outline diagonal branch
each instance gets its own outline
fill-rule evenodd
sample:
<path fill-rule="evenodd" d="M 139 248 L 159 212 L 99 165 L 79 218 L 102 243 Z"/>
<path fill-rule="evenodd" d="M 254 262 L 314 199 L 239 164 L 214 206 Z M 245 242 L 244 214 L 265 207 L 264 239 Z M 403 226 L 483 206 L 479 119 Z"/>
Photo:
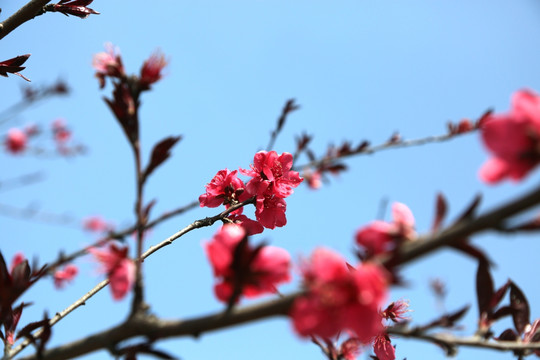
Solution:
<path fill-rule="evenodd" d="M 98 333 L 66 345 L 51 349 L 45 353 L 44 359 L 65 359 L 84 354 L 98 349 L 114 347 L 117 342 L 135 336 L 145 335 L 155 339 L 159 338 L 184 336 L 188 335 L 197 336 L 202 333 L 220 328 L 232 326 L 272 316 L 278 316 L 287 314 L 294 300 L 301 293 L 294 293 L 274 301 L 262 303 L 254 306 L 234 310 L 225 317 L 223 313 L 182 321 L 164 321 L 153 318 L 133 318 L 118 326 Z M 443 247 L 459 242 L 466 236 L 491 229 L 495 229 L 505 220 L 540 203 L 540 186 L 524 195 L 475 218 L 460 221 L 438 233 L 423 237 L 402 246 L 399 250 L 398 256 L 379 258 L 383 264 L 393 266 L 406 264 Z M 142 255 L 145 258 L 161 248 L 170 244 L 177 238 L 198 227 L 208 226 L 225 217 L 229 213 L 246 203 L 242 203 L 231 207 L 227 210 L 213 217 L 194 222 L 161 243 L 149 249 Z M 486 347 L 499 350 L 519 350 L 535 348 L 540 348 L 540 345 L 525 345 L 513 342 L 501 342 L 501 344 L 485 341 Z M 454 345 L 461 346 L 481 346 L 478 340 L 472 341 L 473 338 L 459 338 Z M 424 335 L 424 337 L 433 336 L 433 342 L 442 343 L 446 339 L 438 335 Z M 22 343 L 9 354 L 13 356 L 23 349 Z M 31 360 L 36 359 L 34 355 L 19 360 Z M 146 325 L 142 326 L 132 321 L 141 321 Z"/>
<path fill-rule="evenodd" d="M 39 15 L 45 5 L 52 0 L 31 0 L 14 14 L 0 24 L 0 39 L 4 38 L 7 35 L 19 26 L 25 22 L 32 19 L 36 16 Z"/>

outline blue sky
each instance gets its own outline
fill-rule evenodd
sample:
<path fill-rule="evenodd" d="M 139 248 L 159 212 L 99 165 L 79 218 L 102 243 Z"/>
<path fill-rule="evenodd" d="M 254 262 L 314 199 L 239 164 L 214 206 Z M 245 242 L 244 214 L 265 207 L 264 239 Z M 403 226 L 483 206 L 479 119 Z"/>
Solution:
<path fill-rule="evenodd" d="M 24 74 L 36 85 L 64 78 L 74 90 L 69 97 L 55 99 L 27 111 L 0 128 L 1 135 L 11 127 L 34 123 L 47 127 L 58 116 L 66 119 L 77 141 L 87 145 L 88 154 L 74 158 L 0 155 L 4 170 L 1 180 L 39 170 L 46 175 L 41 183 L 0 193 L 1 203 L 19 207 L 33 205 L 46 212 L 66 214 L 78 220 L 97 213 L 121 226 L 133 222 L 134 170 L 129 147 L 101 97 L 110 95 L 110 87 L 100 91 L 91 66 L 91 57 L 110 41 L 120 48 L 127 71 L 136 74 L 144 60 L 158 47 L 170 58 L 167 76 L 142 98 L 141 123 L 143 152 L 148 155 L 154 143 L 166 136 L 182 134 L 184 138 L 175 148 L 173 157 L 153 175 L 146 190 L 146 199 L 158 198 L 154 215 L 196 199 L 218 169 L 248 167 L 255 152 L 265 147 L 285 100 L 294 97 L 302 109 L 292 114 L 274 150 L 294 152 L 294 136 L 304 131 L 314 135 L 313 148 L 320 155 L 330 143 L 370 141 L 378 145 L 398 130 L 406 140 L 445 133 L 447 121 L 478 117 L 489 108 L 506 112 L 512 92 L 525 87 L 540 91 L 540 51 L 533 39 L 540 37 L 540 5 L 535 1 L 335 1 L 163 1 L 149 3 L 95 0 L 90 6 L 102 14 L 82 20 L 52 13 L 36 18 L 2 40 L 2 59 L 31 52 Z M 478 192 L 484 194 L 483 211 L 535 186 L 540 178 L 536 171 L 520 184 L 485 185 L 478 180 L 477 170 L 488 157 L 476 133 L 445 143 L 379 153 L 348 159 L 349 170 L 316 192 L 301 186 L 287 201 L 288 226 L 257 236 L 290 251 L 295 259 L 322 245 L 338 250 L 352 261 L 353 232 L 376 217 L 382 199 L 406 203 L 414 212 L 420 234 L 430 229 L 436 193 L 442 191 L 450 201 L 450 218 L 457 215 Z M 200 245 L 216 231 L 215 227 L 193 232 L 145 261 L 148 299 L 157 315 L 173 318 L 206 314 L 223 308 L 213 297 L 211 271 Z M 183 359 L 228 359 L 323 358 L 316 346 L 295 336 L 287 319 L 277 319 L 190 339 L 165 341 L 161 346 Z M 464 321 L 464 335 L 475 331 L 477 313 L 474 292 L 475 262 L 447 249 L 403 269 L 410 287 L 393 291 L 391 298 L 409 298 L 414 322 L 424 323 L 440 314 L 427 283 L 437 276 L 448 285 L 447 310 L 456 309 L 467 303 L 474 305 Z M 77 226 L 64 226 L 0 217 L 5 240 L 0 240 L 2 253 L 9 259 L 17 250 L 46 262 L 56 257 L 60 249 L 70 252 L 95 240 Z M 498 286 L 511 277 L 530 298 L 532 319 L 540 315 L 537 302 L 540 292 L 532 272 L 540 246 L 535 235 L 506 237 L 484 233 L 473 242 L 488 252 L 497 264 L 494 274 Z M 130 301 L 115 303 L 105 290 L 55 327 L 51 346 L 70 341 L 121 321 L 128 311 Z M 22 323 L 33 321 L 47 309 L 52 314 L 68 306 L 100 280 L 90 258 L 80 259 L 81 276 L 64 291 L 56 291 L 49 280 L 37 285 L 23 301 L 36 301 L 23 315 Z M 444 353 L 432 344 L 396 339 L 398 359 L 444 359 Z M 148 247 L 195 220 L 218 213 L 211 209 L 198 209 L 158 226 L 148 240 Z M 6 106 L 18 100 L 23 80 L 12 77 L 2 80 L 1 95 Z M 483 355 L 477 350 L 461 349 L 460 359 L 475 359 Z M 10 2 L 2 7 L 2 17 L 13 12 L 18 4 Z M 509 359 L 511 354 L 484 352 L 493 359 Z M 108 358 L 104 351 L 83 359 Z M 293 291 L 299 278 L 283 289 Z"/>

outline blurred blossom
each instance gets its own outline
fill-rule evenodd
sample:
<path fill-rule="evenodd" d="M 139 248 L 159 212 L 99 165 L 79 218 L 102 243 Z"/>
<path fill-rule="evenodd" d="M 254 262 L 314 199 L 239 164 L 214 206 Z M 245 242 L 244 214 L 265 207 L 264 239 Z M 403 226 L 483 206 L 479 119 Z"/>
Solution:
<path fill-rule="evenodd" d="M 7 151 L 13 154 L 22 152 L 25 150 L 27 143 L 27 134 L 23 131 L 16 128 L 13 128 L 8 131 L 5 141 L 5 144 Z"/>

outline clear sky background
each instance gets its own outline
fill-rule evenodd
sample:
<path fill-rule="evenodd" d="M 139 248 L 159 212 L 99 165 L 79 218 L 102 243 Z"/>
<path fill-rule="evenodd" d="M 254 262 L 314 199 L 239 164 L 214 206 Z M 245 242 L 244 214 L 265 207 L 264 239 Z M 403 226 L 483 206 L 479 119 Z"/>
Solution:
<path fill-rule="evenodd" d="M 406 140 L 445 133 L 447 121 L 478 117 L 490 107 L 499 112 L 507 111 L 511 94 L 522 87 L 540 90 L 540 4 L 537 0 L 409 1 L 278 1 L 109 1 L 95 0 L 91 7 L 102 13 L 84 20 L 48 13 L 22 26 L 1 42 L 2 59 L 31 52 L 24 74 L 35 84 L 51 83 L 62 77 L 73 89 L 71 96 L 52 100 L 26 111 L 0 128 L 2 136 L 11 127 L 35 123 L 47 128 L 52 120 L 64 117 L 74 134 L 74 140 L 89 147 L 86 155 L 72 158 L 0 154 L 3 170 L 0 180 L 40 170 L 46 179 L 36 184 L 0 193 L 0 203 L 22 208 L 32 205 L 44 212 L 68 215 L 76 220 L 98 214 L 122 227 L 133 223 L 134 167 L 129 146 L 101 97 L 110 95 L 111 87 L 99 91 L 90 60 L 109 41 L 120 47 L 127 73 L 138 73 L 142 62 L 158 47 L 170 59 L 167 76 L 142 98 L 141 125 L 143 152 L 148 155 L 153 144 L 166 136 L 182 134 L 185 138 L 175 147 L 173 157 L 150 178 L 145 200 L 158 199 L 154 215 L 195 200 L 218 169 L 248 167 L 256 151 L 265 147 L 285 100 L 295 98 L 302 108 L 292 114 L 274 150 L 294 152 L 294 137 L 304 131 L 314 136 L 313 149 L 322 155 L 329 143 L 371 141 L 374 145 L 385 141 L 398 130 Z M 436 193 L 443 192 L 449 200 L 451 220 L 480 192 L 484 197 L 481 209 L 486 210 L 532 188 L 540 181 L 538 171 L 531 174 L 523 183 L 488 186 L 480 182 L 476 173 L 488 156 L 476 133 L 445 143 L 377 153 L 348 159 L 350 169 L 315 192 L 301 185 L 287 201 L 288 226 L 254 237 L 288 249 L 296 260 L 322 245 L 335 249 L 353 261 L 353 235 L 358 228 L 376 218 L 382 200 L 404 202 L 414 211 L 419 233 L 430 230 Z M 190 233 L 145 261 L 146 295 L 156 315 L 171 318 L 201 315 L 224 308 L 212 295 L 212 273 L 200 244 L 217 230 L 217 226 Z M 317 346 L 295 336 L 287 319 L 276 319 L 188 339 L 170 340 L 157 345 L 183 359 L 324 359 Z M 476 262 L 452 251 L 442 251 L 403 269 L 408 288 L 394 289 L 390 299 L 409 298 L 414 323 L 423 324 L 441 314 L 428 286 L 430 279 L 441 278 L 447 285 L 446 309 L 450 311 L 469 303 L 473 306 L 465 319 L 463 334 L 473 334 L 478 316 L 474 288 Z M 70 252 L 96 240 L 94 236 L 82 231 L 79 221 L 65 226 L 2 216 L 0 248 L 6 259 L 19 251 L 45 262 L 55 259 L 60 249 Z M 487 251 L 498 266 L 493 273 L 498 287 L 511 277 L 530 299 L 532 320 L 540 316 L 540 291 L 535 271 L 540 247 L 537 235 L 505 237 L 490 233 L 475 237 L 473 243 Z M 113 302 L 108 288 L 54 327 L 51 347 L 120 323 L 128 313 L 130 301 Z M 36 302 L 24 312 L 21 325 L 39 319 L 46 309 L 50 315 L 65 308 L 101 280 L 90 256 L 79 261 L 81 275 L 63 291 L 55 290 L 51 280 L 39 282 L 22 300 Z M 147 246 L 157 243 L 198 218 L 214 215 L 220 210 L 204 208 L 170 220 L 151 231 Z M 430 343 L 396 339 L 398 359 L 444 359 L 444 352 Z M 2 108 L 18 101 L 25 80 L 12 76 L 1 80 Z M 459 359 L 511 359 L 513 354 L 461 349 Z M 2 18 L 15 11 L 23 2 L 9 1 L 2 5 Z M 53 149 L 53 143 L 44 136 L 33 144 Z M 83 357 L 88 360 L 109 358 L 104 351 Z M 298 288 L 298 275 L 292 284 L 283 287 L 284 293 Z M 510 325 L 510 320 L 494 327 L 497 334 Z"/>

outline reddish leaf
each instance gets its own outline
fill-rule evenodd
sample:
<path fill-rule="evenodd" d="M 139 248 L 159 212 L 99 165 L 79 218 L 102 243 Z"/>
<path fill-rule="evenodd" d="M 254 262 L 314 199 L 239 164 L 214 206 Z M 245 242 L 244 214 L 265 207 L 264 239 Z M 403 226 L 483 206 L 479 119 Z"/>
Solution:
<path fill-rule="evenodd" d="M 512 315 L 515 328 L 519 334 L 523 334 L 525 328 L 530 322 L 530 310 L 528 302 L 525 296 L 519 287 L 511 281 L 510 286 L 510 305 L 513 311 Z"/>
<path fill-rule="evenodd" d="M 468 243 L 468 239 L 465 239 L 460 242 L 450 245 L 451 247 L 460 251 L 478 260 L 487 262 L 488 264 L 491 263 L 491 262 L 487 256 L 488 255 L 485 255 L 483 251 Z"/>
<path fill-rule="evenodd" d="M 445 314 L 426 325 L 421 327 L 421 330 L 424 331 L 436 327 L 442 327 L 449 328 L 454 327 L 456 322 L 459 320 L 466 314 L 470 307 L 470 305 L 467 305 L 462 308 L 452 313 Z"/>
<path fill-rule="evenodd" d="M 508 280 L 503 286 L 496 291 L 493 295 L 489 305 L 492 310 L 498 305 L 506 293 L 509 287 L 510 282 Z"/>
<path fill-rule="evenodd" d="M 445 198 L 443 194 L 438 192 L 437 196 L 436 205 L 436 213 L 432 228 L 432 231 L 437 231 L 440 227 L 447 213 L 447 203 Z"/>
<path fill-rule="evenodd" d="M 489 263 L 485 261 L 479 261 L 479 264 L 476 277 L 476 287 L 477 299 L 479 314 L 489 313 L 493 310 L 490 306 L 491 301 L 493 297 L 494 290 L 494 286 L 492 277 L 489 270 Z"/>
<path fill-rule="evenodd" d="M 148 203 L 142 210 L 144 219 L 148 219 L 150 212 L 154 205 L 155 205 L 157 201 L 158 200 L 154 199 Z"/>
<path fill-rule="evenodd" d="M 31 80 L 18 73 L 26 68 L 20 65 L 25 63 L 30 56 L 30 54 L 25 54 L 0 62 L 0 76 L 7 77 L 9 73 L 19 76 L 25 80 L 29 81 Z"/>
<path fill-rule="evenodd" d="M 518 335 L 511 329 L 506 329 L 498 336 L 500 337 L 495 338 L 495 340 L 502 341 L 515 341 L 518 339 Z"/>
<path fill-rule="evenodd" d="M 370 143 L 368 141 L 364 140 L 356 147 L 355 152 L 362 152 L 366 150 L 369 147 Z"/>
<path fill-rule="evenodd" d="M 482 126 L 484 122 L 488 119 L 493 112 L 493 110 L 492 109 L 488 109 L 477 121 L 475 125 L 476 128 L 478 128 Z"/>
<path fill-rule="evenodd" d="M 500 308 L 491 315 L 491 319 L 495 321 L 507 316 L 509 316 L 513 314 L 513 309 L 509 306 L 504 306 Z"/>
<path fill-rule="evenodd" d="M 476 210 L 480 203 L 482 198 L 480 194 L 477 194 L 471 203 L 466 209 L 460 217 L 459 215 L 457 222 L 465 221 L 468 220 L 474 216 Z"/>
<path fill-rule="evenodd" d="M 170 157 L 171 153 L 170 152 L 172 148 L 182 137 L 180 136 L 175 137 L 171 136 L 162 140 L 154 146 L 152 151 L 151 158 L 150 162 L 145 171 L 143 178 L 147 178 L 152 172 L 166 160 Z"/>

